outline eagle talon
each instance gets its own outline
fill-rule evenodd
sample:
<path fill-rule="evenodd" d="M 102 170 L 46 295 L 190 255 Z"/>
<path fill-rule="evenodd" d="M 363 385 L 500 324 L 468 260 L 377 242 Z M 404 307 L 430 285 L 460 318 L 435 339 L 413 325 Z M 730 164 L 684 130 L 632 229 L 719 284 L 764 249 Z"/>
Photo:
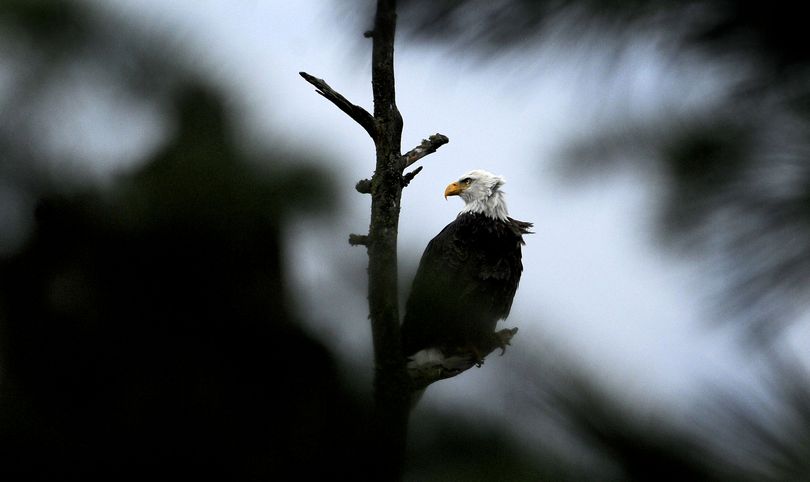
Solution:
<path fill-rule="evenodd" d="M 511 340 L 511 333 L 508 338 L 504 336 L 500 333 L 498 333 L 496 334 L 500 342 L 498 348 L 500 348 L 501 352 L 498 356 L 503 356 L 504 355 L 506 351 L 506 347 L 511 345 L 510 338 Z"/>
<path fill-rule="evenodd" d="M 464 349 L 465 352 L 469 353 L 474 361 L 475 365 L 480 368 L 483 365 L 485 356 L 483 356 L 477 346 L 471 343 L 469 343 Z"/>
<path fill-rule="evenodd" d="M 493 334 L 494 338 L 495 347 L 501 349 L 499 356 L 504 356 L 507 346 L 511 346 L 511 340 L 516 333 L 518 328 L 513 328 L 511 329 L 504 329 L 497 332 Z"/>

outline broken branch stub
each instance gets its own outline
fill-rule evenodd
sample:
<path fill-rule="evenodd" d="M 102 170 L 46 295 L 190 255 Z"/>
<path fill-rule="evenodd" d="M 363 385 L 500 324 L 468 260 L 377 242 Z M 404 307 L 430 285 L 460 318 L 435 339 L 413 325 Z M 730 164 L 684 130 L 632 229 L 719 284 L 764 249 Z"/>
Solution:
<path fill-rule="evenodd" d="M 377 130 L 374 118 L 370 113 L 363 108 L 351 102 L 338 92 L 331 88 L 324 80 L 313 76 L 305 72 L 298 73 L 308 82 L 316 87 L 318 93 L 330 101 L 364 128 L 374 141 L 377 137 Z"/>

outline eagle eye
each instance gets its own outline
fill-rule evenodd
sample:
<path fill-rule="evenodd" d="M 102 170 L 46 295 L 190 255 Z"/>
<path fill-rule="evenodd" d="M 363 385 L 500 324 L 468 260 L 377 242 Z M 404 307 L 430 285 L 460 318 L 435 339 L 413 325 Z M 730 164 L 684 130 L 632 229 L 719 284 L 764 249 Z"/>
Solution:
<path fill-rule="evenodd" d="M 460 182 L 464 184 L 470 184 L 471 182 L 471 178 L 467 177 L 460 180 Z"/>

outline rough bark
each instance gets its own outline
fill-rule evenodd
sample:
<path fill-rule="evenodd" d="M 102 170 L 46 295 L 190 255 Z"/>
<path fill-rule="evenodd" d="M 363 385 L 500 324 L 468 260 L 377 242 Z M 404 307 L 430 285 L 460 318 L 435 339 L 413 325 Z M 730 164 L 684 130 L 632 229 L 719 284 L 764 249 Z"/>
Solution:
<path fill-rule="evenodd" d="M 403 120 L 396 106 L 394 68 L 394 42 L 396 22 L 395 0 L 379 0 L 373 29 L 372 86 L 374 101 L 374 116 L 377 128 L 376 147 L 376 168 L 371 181 L 371 217 L 368 248 L 369 262 L 369 302 L 374 348 L 375 368 L 374 389 L 376 414 L 374 419 L 377 475 L 380 479 L 395 480 L 401 476 L 404 456 L 412 387 L 401 350 L 399 322 L 397 271 L 397 238 L 402 187 L 401 133 Z"/>
<path fill-rule="evenodd" d="M 367 459 L 375 480 L 398 480 L 402 476 L 409 413 L 416 382 L 408 372 L 401 348 L 397 277 L 397 238 L 402 190 L 422 168 L 403 174 L 404 169 L 448 142 L 448 138 L 440 134 L 433 135 L 403 156 L 401 152 L 401 137 L 403 121 L 396 104 L 394 68 L 394 42 L 396 27 L 396 0 L 378 0 L 373 30 L 363 35 L 373 39 L 372 60 L 372 88 L 374 104 L 373 116 L 359 106 L 352 103 L 333 89 L 323 80 L 304 72 L 300 73 L 302 77 L 317 88 L 317 92 L 329 100 L 363 127 L 375 142 L 376 166 L 372 178 L 359 181 L 355 187 L 358 192 L 372 195 L 369 235 L 350 234 L 349 241 L 352 245 L 363 245 L 367 247 L 369 259 L 368 276 L 368 295 L 375 364 L 374 389 L 375 407 L 373 422 L 374 429 L 373 452 Z"/>

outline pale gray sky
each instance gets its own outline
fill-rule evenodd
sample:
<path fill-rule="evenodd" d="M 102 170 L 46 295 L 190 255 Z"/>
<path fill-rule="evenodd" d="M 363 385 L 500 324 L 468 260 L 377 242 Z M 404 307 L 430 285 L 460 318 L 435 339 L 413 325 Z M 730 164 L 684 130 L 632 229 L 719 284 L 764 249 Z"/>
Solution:
<path fill-rule="evenodd" d="M 608 88 L 588 60 L 604 54 L 597 45 L 585 45 L 573 56 L 553 43 L 482 65 L 449 49 L 399 41 L 396 56 L 398 105 L 404 117 L 403 149 L 407 150 L 435 131 L 449 136 L 450 143 L 422 161 L 426 168 L 404 192 L 400 230 L 400 260 L 406 277 L 427 243 L 461 208 L 458 200 L 443 200 L 443 186 L 471 168 L 483 168 L 505 176 L 511 216 L 536 223 L 524 251 L 525 272 L 507 325 L 521 328 L 510 351 L 529 351 L 552 345 L 601 378 L 622 384 L 623 390 L 643 403 L 667 402 L 682 411 L 707 381 L 749 380 L 748 370 L 756 363 L 738 351 L 733 329 L 719 327 L 709 331 L 701 321 L 708 312 L 699 266 L 683 262 L 656 249 L 650 238 L 658 186 L 650 177 L 630 172 L 569 185 L 561 181 L 554 165 L 567 142 L 595 130 L 616 112 L 638 116 L 675 109 L 705 108 L 724 87 L 724 73 L 716 69 L 692 69 L 674 74 L 652 39 L 640 39 L 639 45 L 629 48 Z M 345 243 L 349 232 L 364 232 L 368 223 L 368 198 L 353 192 L 354 181 L 372 174 L 374 146 L 361 128 L 320 96 L 297 75 L 302 70 L 324 79 L 351 100 L 371 110 L 370 61 L 360 30 L 352 30 L 352 22 L 338 15 L 332 1 L 304 1 L 98 0 L 132 20 L 167 36 L 173 48 L 189 49 L 190 63 L 198 64 L 231 90 L 233 103 L 245 110 L 244 126 L 250 139 L 281 138 L 292 146 L 320 151 L 338 174 L 344 208 L 332 223 L 303 222 L 289 236 L 306 248 L 287 253 L 299 288 L 299 305 L 312 310 L 313 331 L 321 334 L 349 366 L 369 368 L 370 345 L 364 293 L 366 253 Z M 427 405 L 451 402 L 497 413 L 509 395 L 492 396 L 501 370 L 508 369 L 509 353 L 455 379 L 434 385 L 424 399 Z"/>

